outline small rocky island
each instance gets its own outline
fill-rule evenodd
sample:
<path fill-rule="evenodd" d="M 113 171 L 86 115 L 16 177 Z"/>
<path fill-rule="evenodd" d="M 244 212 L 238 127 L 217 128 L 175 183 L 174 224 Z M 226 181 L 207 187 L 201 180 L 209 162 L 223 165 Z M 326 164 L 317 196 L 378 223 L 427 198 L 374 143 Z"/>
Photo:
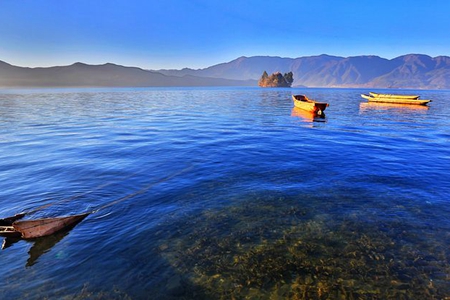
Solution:
<path fill-rule="evenodd" d="M 279 72 L 274 73 L 269 76 L 267 72 L 265 70 L 258 82 L 259 87 L 291 87 L 291 86 L 293 82 L 293 74 L 292 72 L 286 73 L 283 75 Z"/>

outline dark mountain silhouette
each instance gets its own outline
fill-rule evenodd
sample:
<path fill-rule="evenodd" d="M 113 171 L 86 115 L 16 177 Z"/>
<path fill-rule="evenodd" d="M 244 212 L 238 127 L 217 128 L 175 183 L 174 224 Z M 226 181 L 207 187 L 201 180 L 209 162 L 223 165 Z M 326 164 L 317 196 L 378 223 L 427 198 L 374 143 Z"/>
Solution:
<path fill-rule="evenodd" d="M 0 61 L 0 86 L 7 87 L 131 87 L 172 86 L 255 86 L 258 80 L 240 80 L 213 78 L 202 78 L 194 75 L 186 74 L 181 77 L 173 76 L 168 76 L 163 74 L 134 67 L 125 67 L 109 63 L 101 65 L 89 65 L 81 63 L 76 63 L 69 66 L 65 66 L 44 68 L 26 68 L 14 66 Z"/>
<path fill-rule="evenodd" d="M 159 70 L 158 72 L 168 75 L 194 75 L 208 77 L 216 77 L 239 80 L 252 79 L 258 79 L 265 70 L 269 73 L 280 72 L 293 72 L 294 81 L 293 86 L 325 87 L 366 87 L 391 88 L 450 89 L 450 57 L 442 56 L 433 58 L 427 55 L 413 54 L 407 54 L 390 60 L 376 56 L 370 56 L 340 57 L 325 55 L 295 58 L 285 58 L 264 56 L 246 57 L 241 57 L 228 63 L 224 63 L 198 70 L 189 69 L 177 70 Z"/>

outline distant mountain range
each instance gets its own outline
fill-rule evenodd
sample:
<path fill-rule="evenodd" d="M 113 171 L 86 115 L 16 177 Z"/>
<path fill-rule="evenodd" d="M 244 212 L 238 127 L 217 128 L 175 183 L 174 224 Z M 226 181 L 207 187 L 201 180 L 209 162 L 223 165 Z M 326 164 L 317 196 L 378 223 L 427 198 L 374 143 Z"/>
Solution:
<path fill-rule="evenodd" d="M 250 79 L 259 79 L 265 70 L 267 73 L 280 72 L 293 72 L 294 81 L 292 86 L 323 87 L 343 87 L 388 88 L 440 89 L 450 89 L 450 57 L 444 56 L 433 57 L 417 54 L 409 54 L 389 60 L 376 56 L 370 56 L 340 57 L 325 55 L 295 58 L 287 58 L 260 56 L 250 57 L 241 57 L 228 63 L 224 63 L 198 70 L 187 69 L 177 70 L 157 70 L 161 73 L 174 76 L 187 75 L 193 75 L 207 77 L 216 77 L 239 80 Z"/>
<path fill-rule="evenodd" d="M 181 76 L 169 76 L 156 72 L 133 67 L 126 67 L 109 63 L 101 65 L 89 65 L 81 63 L 77 63 L 67 66 L 40 68 L 27 68 L 14 66 L 0 61 L 0 87 L 134 87 L 179 86 L 253 86 L 257 85 L 257 80 L 238 80 L 218 78 L 203 78 L 193 75 L 188 74 Z"/>
<path fill-rule="evenodd" d="M 369 56 L 341 57 L 324 55 L 294 58 L 286 58 L 263 56 L 241 57 L 230 62 L 218 64 L 204 69 L 158 70 L 146 70 L 134 67 L 126 67 L 109 63 L 102 65 L 90 65 L 78 63 L 69 66 L 42 68 L 28 68 L 13 66 L 4 62 L 0 61 L 0 86 L 7 87 L 26 87 L 30 86 L 43 87 L 72 87 L 87 86 L 109 87 L 132 86 L 140 87 L 149 86 L 257 86 L 257 82 L 265 70 L 268 74 L 276 72 L 293 72 L 294 81 L 292 86 L 321 87 L 344 87 L 389 88 L 437 89 L 450 89 L 450 57 L 444 56 L 432 57 L 419 54 L 408 54 L 390 60 L 376 56 Z"/>

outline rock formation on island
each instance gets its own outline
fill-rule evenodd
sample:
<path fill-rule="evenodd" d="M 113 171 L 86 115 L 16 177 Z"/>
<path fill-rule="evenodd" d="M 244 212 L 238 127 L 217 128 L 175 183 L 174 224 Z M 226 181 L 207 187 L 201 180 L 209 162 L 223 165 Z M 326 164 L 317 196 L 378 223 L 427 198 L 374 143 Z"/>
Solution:
<path fill-rule="evenodd" d="M 279 72 L 274 73 L 269 76 L 267 72 L 265 70 L 258 82 L 259 87 L 291 87 L 292 84 L 294 80 L 293 79 L 293 74 L 292 72 L 286 73 L 283 75 Z"/>

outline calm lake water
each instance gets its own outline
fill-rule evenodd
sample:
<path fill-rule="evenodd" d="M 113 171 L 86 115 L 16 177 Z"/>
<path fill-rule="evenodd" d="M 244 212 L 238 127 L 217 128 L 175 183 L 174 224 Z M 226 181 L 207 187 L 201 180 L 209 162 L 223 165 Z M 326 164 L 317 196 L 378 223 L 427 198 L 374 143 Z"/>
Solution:
<path fill-rule="evenodd" d="M 450 293 L 450 91 L 400 91 L 420 94 L 422 99 L 433 99 L 428 107 L 369 105 L 359 95 L 369 91 L 353 89 L 164 88 L 143 89 L 48 89 L 0 90 L 0 218 L 50 205 L 29 215 L 29 219 L 94 212 L 72 230 L 33 240 L 7 240 L 0 252 L 1 272 L 0 299 L 375 299 L 449 299 Z M 299 93 L 330 103 L 324 119 L 314 119 L 293 107 L 290 95 Z"/>

